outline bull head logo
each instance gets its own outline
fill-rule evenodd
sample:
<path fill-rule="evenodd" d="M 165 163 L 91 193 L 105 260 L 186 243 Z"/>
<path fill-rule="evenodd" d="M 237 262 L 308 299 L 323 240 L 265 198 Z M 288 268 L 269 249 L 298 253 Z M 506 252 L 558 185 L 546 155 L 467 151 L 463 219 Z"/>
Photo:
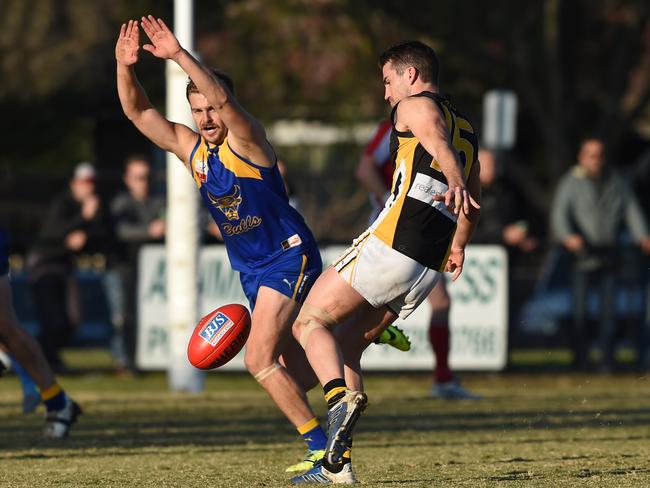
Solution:
<path fill-rule="evenodd" d="M 242 201 L 240 189 L 239 185 L 234 185 L 233 194 L 221 197 L 216 197 L 209 192 L 206 192 L 211 203 L 223 212 L 228 220 L 239 220 L 238 208 Z"/>

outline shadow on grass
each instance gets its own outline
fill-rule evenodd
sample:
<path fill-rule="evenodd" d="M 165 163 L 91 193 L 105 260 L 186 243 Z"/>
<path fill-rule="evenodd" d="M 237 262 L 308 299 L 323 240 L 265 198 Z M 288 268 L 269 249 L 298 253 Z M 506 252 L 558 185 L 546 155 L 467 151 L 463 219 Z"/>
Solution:
<path fill-rule="evenodd" d="M 124 454 L 131 448 L 190 446 L 193 451 L 199 450 L 218 451 L 224 449 L 258 450 L 277 449 L 279 443 L 296 443 L 296 435 L 287 421 L 279 414 L 269 414 L 269 407 L 242 406 L 233 412 L 220 412 L 216 404 L 212 409 L 207 402 L 187 401 L 174 412 L 167 410 L 152 411 L 144 405 L 123 412 L 105 411 L 106 405 L 97 403 L 94 413 L 92 404 L 86 407 L 87 412 L 74 427 L 70 438 L 60 444 L 39 440 L 42 419 L 31 416 L 12 415 L 3 419 L 0 429 L 0 448 L 16 451 L 20 449 L 62 447 L 66 450 L 97 448 L 107 449 L 116 448 L 127 449 Z M 503 410 L 496 412 L 385 413 L 379 405 L 374 414 L 371 409 L 359 425 L 358 432 L 375 434 L 439 432 L 466 432 L 484 433 L 510 431 L 514 432 L 555 431 L 559 434 L 553 438 L 539 439 L 518 439 L 517 442 L 535 442 L 580 441 L 573 432 L 561 434 L 562 430 L 590 429 L 598 435 L 598 429 L 607 427 L 609 436 L 602 436 L 600 440 L 621 439 L 611 435 L 612 428 L 644 428 L 626 439 L 650 440 L 650 410 L 642 408 L 585 409 L 573 412 L 564 410 L 534 409 Z M 439 442 L 427 442 L 421 445 L 453 445 L 448 436 Z M 0 459 L 19 455 L 30 456 L 35 453 L 4 453 L 0 452 Z M 498 443 L 496 439 L 484 440 L 477 439 L 469 444 Z M 403 446 L 418 445 L 416 438 Z M 462 445 L 468 445 L 468 437 L 462 439 Z M 505 436 L 504 442 L 512 442 L 512 437 Z M 369 444 L 382 448 L 386 444 Z M 390 442 L 392 448 L 400 445 Z M 588 437 L 594 441 L 597 435 Z M 85 451 L 84 456 L 92 455 Z"/>

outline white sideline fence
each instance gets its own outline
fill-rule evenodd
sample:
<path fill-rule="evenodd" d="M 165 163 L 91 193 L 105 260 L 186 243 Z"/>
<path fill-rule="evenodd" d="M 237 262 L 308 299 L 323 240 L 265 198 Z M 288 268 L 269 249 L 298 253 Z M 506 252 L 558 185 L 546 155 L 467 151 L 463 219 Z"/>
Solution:
<path fill-rule="evenodd" d="M 447 284 L 452 301 L 450 322 L 452 343 L 450 357 L 451 366 L 454 370 L 501 371 L 507 363 L 508 285 L 508 267 L 506 251 L 500 246 L 490 245 L 468 246 L 463 273 L 457 282 Z M 137 365 L 144 370 L 166 370 L 171 359 L 168 331 L 165 249 L 163 245 L 149 245 L 142 248 L 139 258 Z M 433 357 L 428 338 L 430 307 L 426 300 L 407 320 L 399 320 L 395 323 L 411 337 L 412 350 L 405 353 L 386 346 L 371 345 L 363 356 L 362 365 L 365 370 L 432 370 Z M 201 317 L 223 304 L 233 303 L 248 304 L 241 289 L 238 273 L 231 269 L 224 245 L 203 246 L 199 253 L 199 309 Z M 346 246 L 325 246 L 320 249 L 324 264 L 328 265 L 344 250 Z M 218 371 L 244 371 L 243 352 Z"/>

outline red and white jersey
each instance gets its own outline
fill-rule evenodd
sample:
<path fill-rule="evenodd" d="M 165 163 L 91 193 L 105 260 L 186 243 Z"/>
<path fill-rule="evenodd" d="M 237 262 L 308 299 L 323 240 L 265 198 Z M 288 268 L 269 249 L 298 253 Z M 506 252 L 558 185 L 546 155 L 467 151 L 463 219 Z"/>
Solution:
<path fill-rule="evenodd" d="M 391 157 L 390 150 L 390 136 L 392 128 L 391 121 L 388 119 L 381 122 L 376 129 L 370 141 L 364 150 L 365 156 L 372 156 L 374 160 L 376 170 L 384 183 L 387 192 L 391 189 L 394 170 L 394 163 Z M 370 217 L 370 222 L 374 221 L 383 208 L 384 202 L 378 202 L 371 193 L 370 200 L 373 208 Z"/>

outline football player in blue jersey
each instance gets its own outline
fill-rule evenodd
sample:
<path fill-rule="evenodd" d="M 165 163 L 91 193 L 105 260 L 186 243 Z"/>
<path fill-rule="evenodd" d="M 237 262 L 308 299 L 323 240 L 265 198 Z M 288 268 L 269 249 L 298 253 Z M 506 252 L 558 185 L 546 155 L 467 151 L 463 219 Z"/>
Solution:
<path fill-rule="evenodd" d="M 46 409 L 46 425 L 43 433 L 44 437 L 52 439 L 59 439 L 67 436 L 71 425 L 75 422 L 81 411 L 80 406 L 68 396 L 56 381 L 53 373 L 38 343 L 18 323 L 12 302 L 12 294 L 8 274 L 9 270 L 8 261 L 8 245 L 6 232 L 0 227 L 0 341 L 35 382 L 39 388 L 41 397 Z M 0 362 L 0 376 L 3 368 Z"/>
<path fill-rule="evenodd" d="M 312 234 L 299 213 L 290 206 L 284 185 L 276 163 L 276 155 L 260 122 L 245 110 L 234 96 L 232 82 L 226 75 L 206 69 L 185 50 L 162 20 L 150 16 L 123 25 L 116 45 L 118 95 L 125 114 L 142 133 L 158 146 L 175 154 L 189 170 L 198 187 L 204 202 L 222 234 L 233 269 L 239 271 L 242 286 L 252 308 L 252 324 L 245 355 L 245 365 L 307 442 L 308 457 L 322 458 L 326 437 L 307 401 L 305 393 L 279 361 L 280 355 L 290 363 L 290 349 L 302 353 L 291 337 L 291 324 L 297 315 L 300 305 L 322 268 L 321 258 Z M 168 120 L 152 106 L 137 79 L 134 68 L 139 56 L 139 32 L 140 24 L 152 43 L 142 46 L 156 57 L 175 61 L 190 77 L 186 94 L 197 130 Z"/>

